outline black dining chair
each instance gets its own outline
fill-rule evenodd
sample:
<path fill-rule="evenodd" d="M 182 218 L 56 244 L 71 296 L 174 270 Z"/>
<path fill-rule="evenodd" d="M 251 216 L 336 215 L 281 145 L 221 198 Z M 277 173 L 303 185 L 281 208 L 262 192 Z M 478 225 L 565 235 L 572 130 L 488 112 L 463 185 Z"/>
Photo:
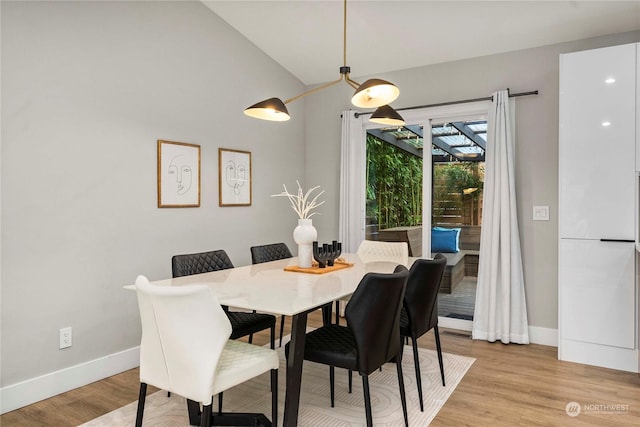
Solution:
<path fill-rule="evenodd" d="M 362 278 L 345 309 L 347 325 L 327 324 L 306 334 L 305 341 L 304 359 L 330 366 L 330 392 L 331 406 L 334 406 L 335 367 L 356 371 L 362 376 L 366 417 L 367 426 L 373 426 L 368 376 L 388 361 L 396 363 L 400 393 L 405 425 L 409 426 L 401 362 L 402 356 L 399 322 L 404 294 L 409 273 L 405 266 L 399 265 L 392 274 L 368 273 Z M 288 358 L 289 342 L 285 347 L 285 353 Z"/>
<path fill-rule="evenodd" d="M 270 244 L 254 246 L 250 248 L 252 259 L 252 264 L 256 264 L 283 259 L 292 258 L 293 256 L 287 245 L 284 243 L 274 243 Z"/>
<path fill-rule="evenodd" d="M 176 255 L 172 257 L 172 273 L 174 278 L 179 277 L 233 268 L 235 268 L 224 249 L 206 252 Z M 272 349 L 275 347 L 275 316 L 267 314 L 230 311 L 227 305 L 223 307 L 232 325 L 232 330 L 231 339 L 237 339 L 245 336 L 249 336 L 248 342 L 252 344 L 252 335 L 263 330 L 271 329 L 270 345 Z"/>
<path fill-rule="evenodd" d="M 432 329 L 434 330 L 438 358 L 442 381 L 442 385 L 445 386 L 445 379 L 441 346 L 438 328 L 438 317 L 437 298 L 447 261 L 445 256 L 439 253 L 432 259 L 417 259 L 411 267 L 400 318 L 400 333 L 403 340 L 406 336 L 411 338 L 420 406 L 421 411 L 424 411 L 421 378 L 418 353 L 417 339 Z"/>
<path fill-rule="evenodd" d="M 252 246 L 250 249 L 252 261 L 252 264 L 256 264 L 283 259 L 292 258 L 293 256 L 287 245 L 284 243 L 273 243 L 264 245 Z M 283 337 L 285 316 L 281 315 L 280 331 L 279 346 L 282 346 L 282 341 Z"/>

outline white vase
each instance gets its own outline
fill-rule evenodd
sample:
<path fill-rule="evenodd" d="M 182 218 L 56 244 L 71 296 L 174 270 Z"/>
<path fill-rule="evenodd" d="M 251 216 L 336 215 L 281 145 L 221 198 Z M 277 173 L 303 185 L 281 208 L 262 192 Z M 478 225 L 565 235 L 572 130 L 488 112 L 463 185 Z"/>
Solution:
<path fill-rule="evenodd" d="M 311 219 L 298 219 L 298 225 L 293 232 L 293 237 L 298 246 L 298 266 L 302 268 L 308 268 L 312 267 L 313 253 L 312 243 L 317 240 L 317 230 L 313 227 Z"/>

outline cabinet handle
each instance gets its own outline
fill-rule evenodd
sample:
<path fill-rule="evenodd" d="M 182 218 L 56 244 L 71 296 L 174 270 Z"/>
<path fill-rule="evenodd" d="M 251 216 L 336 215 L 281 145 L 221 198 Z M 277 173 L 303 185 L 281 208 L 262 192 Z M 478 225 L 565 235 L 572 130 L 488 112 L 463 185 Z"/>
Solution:
<path fill-rule="evenodd" d="M 601 238 L 600 241 L 603 242 L 620 242 L 635 243 L 635 240 L 627 239 L 613 239 Z"/>

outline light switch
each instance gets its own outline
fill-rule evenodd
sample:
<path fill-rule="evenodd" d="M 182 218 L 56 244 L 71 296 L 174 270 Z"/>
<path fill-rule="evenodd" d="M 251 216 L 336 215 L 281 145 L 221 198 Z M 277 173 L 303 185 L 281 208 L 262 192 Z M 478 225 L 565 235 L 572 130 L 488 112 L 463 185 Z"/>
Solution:
<path fill-rule="evenodd" d="M 549 221 L 549 206 L 533 206 L 533 220 L 536 221 Z"/>

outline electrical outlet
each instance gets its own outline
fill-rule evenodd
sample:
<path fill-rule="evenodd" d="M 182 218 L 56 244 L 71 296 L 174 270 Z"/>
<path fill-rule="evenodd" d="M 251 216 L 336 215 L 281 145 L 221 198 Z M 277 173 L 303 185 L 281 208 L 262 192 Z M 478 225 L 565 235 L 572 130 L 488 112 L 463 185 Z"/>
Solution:
<path fill-rule="evenodd" d="M 533 206 L 533 220 L 536 221 L 549 221 L 549 206 Z"/>
<path fill-rule="evenodd" d="M 59 329 L 59 349 L 62 349 L 67 348 L 72 346 L 72 327 L 68 327 L 64 328 Z"/>

